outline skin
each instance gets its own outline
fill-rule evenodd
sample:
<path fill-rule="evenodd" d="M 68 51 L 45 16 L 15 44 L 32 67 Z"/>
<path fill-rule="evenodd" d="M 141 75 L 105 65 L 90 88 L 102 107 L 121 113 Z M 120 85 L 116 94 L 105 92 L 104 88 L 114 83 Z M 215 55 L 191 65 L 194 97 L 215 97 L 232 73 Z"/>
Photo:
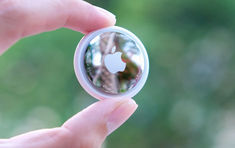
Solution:
<path fill-rule="evenodd" d="M 64 27 L 86 34 L 97 29 L 114 25 L 116 20 L 114 15 L 103 9 L 99 8 L 81 0 L 0 0 L 0 55 L 8 49 L 13 44 L 24 37 Z M 51 129 L 45 129 L 34 131 L 7 139 L 0 139 L 0 148 L 60 148 L 100 148 L 106 137 L 123 124 L 134 112 L 137 108 L 135 101 L 130 98 L 121 98 L 119 99 L 104 99 L 93 104 L 75 115 L 64 123 L 62 126 Z"/>

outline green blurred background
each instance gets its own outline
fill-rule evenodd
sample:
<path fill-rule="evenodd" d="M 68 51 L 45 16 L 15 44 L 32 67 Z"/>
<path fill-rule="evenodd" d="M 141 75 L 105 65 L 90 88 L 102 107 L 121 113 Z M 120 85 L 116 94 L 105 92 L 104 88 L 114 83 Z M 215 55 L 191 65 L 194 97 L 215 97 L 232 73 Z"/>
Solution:
<path fill-rule="evenodd" d="M 122 0 L 90 0 L 91 3 L 107 9 L 115 14 L 117 18 L 117 25 L 128 29 L 137 35 L 144 43 L 148 51 L 150 62 L 150 73 L 147 83 L 140 93 L 134 97 L 139 106 L 135 114 L 118 130 L 108 137 L 104 147 L 111 148 L 209 148 L 235 148 L 235 0 L 136 0 L 132 1 Z M 77 32 L 66 29 L 60 29 L 55 31 L 41 34 L 23 39 L 16 44 L 0 58 L 0 137 L 5 138 L 35 129 L 55 127 L 60 125 L 70 117 L 96 100 L 87 94 L 80 86 L 75 76 L 73 66 L 73 56 L 76 46 L 83 35 Z"/>

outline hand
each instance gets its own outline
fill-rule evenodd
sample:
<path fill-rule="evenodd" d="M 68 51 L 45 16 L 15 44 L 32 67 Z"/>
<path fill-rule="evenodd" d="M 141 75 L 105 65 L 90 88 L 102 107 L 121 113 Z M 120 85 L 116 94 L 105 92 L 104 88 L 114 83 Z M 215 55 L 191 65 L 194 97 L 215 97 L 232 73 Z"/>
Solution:
<path fill-rule="evenodd" d="M 106 137 L 116 129 L 124 122 L 128 119 L 131 114 L 136 110 L 137 106 L 135 102 L 131 99 L 108 99 L 99 101 L 90 106 L 77 114 L 73 117 L 67 121 L 60 127 L 52 129 L 47 129 L 30 132 L 25 134 L 8 139 L 4 140 L 0 140 L 0 148 L 99 148 L 102 144 Z"/>
<path fill-rule="evenodd" d="M 92 5 L 84 1 L 80 0 L 0 0 L 0 54 L 2 53 L 14 43 L 18 40 L 26 36 L 37 34 L 42 32 L 54 30 L 63 27 L 69 28 L 83 33 L 87 33 L 97 29 L 109 26 L 114 25 L 116 20 L 113 14 L 101 8 Z"/>
<path fill-rule="evenodd" d="M 97 29 L 115 24 L 115 16 L 105 10 L 92 5 L 80 0 L 12 0 L 0 0 L 0 54 L 2 53 L 14 43 L 23 37 L 43 32 L 57 29 L 62 27 L 66 27 L 83 33 L 87 33 Z M 60 127 L 35 131 L 7 139 L 0 139 L 0 148 L 95 148 L 100 147 L 107 136 L 115 130 L 129 118 L 137 108 L 135 101 L 129 98 L 123 99 L 108 99 L 96 102 L 77 114 L 67 121 Z"/>

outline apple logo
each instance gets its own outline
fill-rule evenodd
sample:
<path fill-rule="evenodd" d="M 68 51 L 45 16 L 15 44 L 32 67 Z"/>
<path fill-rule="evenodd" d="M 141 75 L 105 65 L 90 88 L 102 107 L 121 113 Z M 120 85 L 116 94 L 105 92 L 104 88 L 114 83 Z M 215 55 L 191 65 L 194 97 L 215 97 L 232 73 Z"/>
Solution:
<path fill-rule="evenodd" d="M 122 53 L 120 52 L 116 52 L 113 54 L 109 54 L 104 57 L 104 63 L 106 67 L 109 72 L 114 74 L 115 73 L 124 71 L 126 67 L 126 63 L 123 62 L 121 58 Z"/>

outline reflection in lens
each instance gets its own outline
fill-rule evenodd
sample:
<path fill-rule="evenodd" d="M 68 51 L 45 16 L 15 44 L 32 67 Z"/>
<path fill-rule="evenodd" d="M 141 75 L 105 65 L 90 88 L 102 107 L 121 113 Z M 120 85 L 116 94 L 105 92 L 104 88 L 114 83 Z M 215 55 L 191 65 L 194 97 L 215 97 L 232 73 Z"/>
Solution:
<path fill-rule="evenodd" d="M 143 55 L 138 46 L 132 39 L 125 35 L 120 33 L 114 32 L 108 32 L 97 36 L 91 40 L 86 50 L 85 55 L 84 63 L 85 69 L 87 73 L 88 78 L 95 87 L 100 90 L 109 94 L 114 94 L 123 93 L 129 90 L 135 86 L 141 77 L 144 67 L 144 60 Z"/>

